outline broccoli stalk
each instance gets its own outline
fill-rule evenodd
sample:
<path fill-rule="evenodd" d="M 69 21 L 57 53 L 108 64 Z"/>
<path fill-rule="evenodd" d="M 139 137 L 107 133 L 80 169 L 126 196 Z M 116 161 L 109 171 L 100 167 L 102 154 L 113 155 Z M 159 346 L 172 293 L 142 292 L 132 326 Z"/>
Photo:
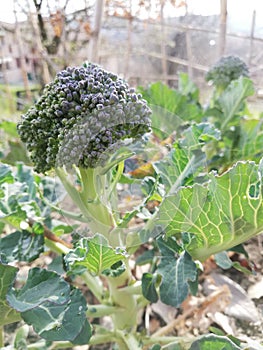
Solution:
<path fill-rule="evenodd" d="M 118 246 L 120 241 L 115 234 L 118 230 L 115 206 L 112 193 L 116 190 L 117 181 L 108 170 L 112 167 L 120 167 L 116 174 L 120 176 L 126 154 L 114 158 L 113 155 L 128 141 L 142 140 L 144 134 L 150 131 L 150 117 L 151 111 L 140 95 L 119 77 L 94 64 L 88 63 L 81 67 L 70 67 L 58 73 L 54 80 L 46 86 L 41 97 L 22 117 L 18 125 L 18 132 L 21 139 L 26 145 L 36 172 L 43 173 L 54 171 L 61 181 L 66 191 L 82 213 L 76 216 L 86 223 L 93 234 L 99 233 L 106 237 L 111 245 Z M 124 312 L 118 313 L 118 317 L 113 318 L 116 328 L 136 329 L 136 308 L 135 297 L 131 294 L 119 291 L 119 287 L 129 284 L 132 279 L 131 271 L 127 265 L 126 270 L 118 277 L 108 279 L 111 300 L 123 308 Z M 128 312 L 132 309 L 132 315 Z"/>

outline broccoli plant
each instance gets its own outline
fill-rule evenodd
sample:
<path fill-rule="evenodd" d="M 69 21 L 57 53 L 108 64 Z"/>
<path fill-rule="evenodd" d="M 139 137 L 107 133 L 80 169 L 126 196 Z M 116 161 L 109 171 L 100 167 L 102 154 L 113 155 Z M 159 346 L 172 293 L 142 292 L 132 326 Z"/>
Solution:
<path fill-rule="evenodd" d="M 210 256 L 231 249 L 261 232 L 263 228 L 262 183 L 262 162 L 238 161 L 221 174 L 208 171 L 213 160 L 209 155 L 209 147 L 221 141 L 221 130 L 202 118 L 203 110 L 198 123 L 183 122 L 174 139 L 171 135 L 174 130 L 153 132 L 161 123 L 154 124 L 148 102 L 122 79 L 96 65 L 88 63 L 81 67 L 68 68 L 57 74 L 53 82 L 47 85 L 40 99 L 22 117 L 16 128 L 28 150 L 35 170 L 20 163 L 15 168 L 1 163 L 0 172 L 1 222 L 0 259 L 0 327 L 18 321 L 24 321 L 14 340 L 13 349 L 23 346 L 28 349 L 56 349 L 71 348 L 77 345 L 113 344 L 118 350 L 155 349 L 206 349 L 210 348 L 235 350 L 242 348 L 226 336 L 210 335 L 196 339 L 171 335 L 149 334 L 139 329 L 138 317 L 147 306 L 160 300 L 167 305 L 179 307 L 190 293 L 196 294 L 201 263 Z M 17 278 L 19 262 L 32 262 L 50 250 L 59 259 L 47 266 L 30 268 L 25 282 Z M 140 202 L 130 210 L 121 208 L 120 185 L 139 192 Z M 241 108 L 233 110 L 231 99 L 222 99 L 222 113 L 232 112 L 229 122 Z M 26 345 L 27 325 L 31 325 L 39 337 L 35 344 Z M 139 280 L 133 270 L 134 256 L 137 265 L 148 264 L 148 269 Z M 110 315 L 111 322 L 109 327 L 91 321 Z M 192 83 L 187 87 L 186 79 L 180 100 L 194 89 Z M 87 302 L 84 292 L 87 288 L 93 294 L 93 304 Z M 58 220 L 54 213 L 70 220 L 70 226 Z M 65 196 L 70 208 L 59 206 Z M 202 108 L 197 104 L 193 106 L 195 113 Z M 137 172 L 128 168 L 138 164 Z M 244 92 L 239 108 L 247 96 Z M 4 348 L 4 341 L 0 337 L 0 346 Z M 233 266 L 242 269 L 236 261 Z M 161 142 L 155 139 L 162 134 Z"/>
<path fill-rule="evenodd" d="M 231 55 L 229 56 L 224 56 L 219 59 L 209 70 L 206 75 L 206 80 L 211 81 L 214 86 L 219 93 L 223 92 L 232 81 L 237 79 L 242 76 L 245 77 L 249 77 L 249 71 L 247 66 L 245 62 L 237 56 Z"/>

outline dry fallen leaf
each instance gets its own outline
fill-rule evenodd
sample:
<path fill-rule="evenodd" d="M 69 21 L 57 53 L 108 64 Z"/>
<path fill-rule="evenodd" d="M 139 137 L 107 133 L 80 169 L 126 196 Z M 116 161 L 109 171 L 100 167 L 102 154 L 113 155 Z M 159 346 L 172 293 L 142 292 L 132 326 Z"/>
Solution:
<path fill-rule="evenodd" d="M 244 289 L 238 284 L 226 276 L 218 273 L 213 273 L 205 279 L 203 286 L 205 293 L 209 295 L 210 293 L 214 291 L 216 287 L 222 286 L 224 285 L 228 287 L 230 291 L 231 295 L 231 299 L 229 305 L 227 305 L 224 311 L 225 314 L 241 320 L 253 323 L 257 323 L 260 320 L 257 308 Z"/>

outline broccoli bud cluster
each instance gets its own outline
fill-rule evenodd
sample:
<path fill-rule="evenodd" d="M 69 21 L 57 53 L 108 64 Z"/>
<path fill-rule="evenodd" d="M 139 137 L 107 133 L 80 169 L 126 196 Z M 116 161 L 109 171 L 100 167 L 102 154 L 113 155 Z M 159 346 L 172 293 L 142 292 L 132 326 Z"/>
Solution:
<path fill-rule="evenodd" d="M 211 69 L 207 72 L 206 77 L 206 81 L 212 81 L 214 86 L 220 89 L 220 88 L 225 89 L 232 81 L 237 79 L 241 76 L 248 77 L 249 73 L 247 65 L 237 56 L 229 55 L 231 56 L 225 56 L 220 58 Z"/>
<path fill-rule="evenodd" d="M 46 86 L 41 97 L 22 117 L 18 125 L 18 132 L 22 141 L 26 144 L 36 171 L 44 173 L 58 166 L 64 166 L 68 169 L 75 165 L 79 167 L 92 168 L 105 164 L 109 156 L 120 144 L 124 140 L 128 138 L 135 140 L 141 139 L 144 134 L 150 131 L 150 119 L 151 111 L 146 102 L 141 95 L 136 93 L 134 89 L 116 75 L 103 69 L 95 64 L 89 63 L 79 67 L 70 67 L 58 73 L 54 80 Z"/>

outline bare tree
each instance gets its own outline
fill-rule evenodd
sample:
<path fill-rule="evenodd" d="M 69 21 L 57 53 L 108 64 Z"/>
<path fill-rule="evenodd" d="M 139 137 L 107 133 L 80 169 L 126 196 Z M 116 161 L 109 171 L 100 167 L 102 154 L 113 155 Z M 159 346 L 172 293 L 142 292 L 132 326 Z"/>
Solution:
<path fill-rule="evenodd" d="M 27 0 L 23 1 L 16 1 L 20 11 L 29 19 L 21 25 L 23 32 L 23 37 L 36 53 L 37 61 L 37 65 L 40 72 L 39 76 L 43 85 L 49 82 L 52 76 L 59 70 L 73 63 L 78 64 L 83 61 L 84 56 L 83 52 L 85 52 L 85 60 L 87 57 L 87 47 L 91 34 L 91 30 L 90 19 L 92 11 L 92 7 L 87 5 L 87 1 L 85 7 L 73 13 L 69 13 L 68 6 L 71 1 L 73 4 L 74 0 L 60 1 L 42 0 L 33 0 L 32 3 Z M 30 2 L 32 5 L 30 8 Z"/>
<path fill-rule="evenodd" d="M 17 41 L 18 49 L 20 60 L 21 70 L 24 86 L 26 94 L 26 98 L 30 101 L 32 96 L 31 95 L 30 87 L 29 84 L 28 75 L 25 58 L 25 53 L 23 49 L 23 45 L 21 37 L 21 31 L 20 27 L 18 23 L 16 5 L 17 1 L 14 1 L 14 7 L 15 25 L 15 33 Z"/>

